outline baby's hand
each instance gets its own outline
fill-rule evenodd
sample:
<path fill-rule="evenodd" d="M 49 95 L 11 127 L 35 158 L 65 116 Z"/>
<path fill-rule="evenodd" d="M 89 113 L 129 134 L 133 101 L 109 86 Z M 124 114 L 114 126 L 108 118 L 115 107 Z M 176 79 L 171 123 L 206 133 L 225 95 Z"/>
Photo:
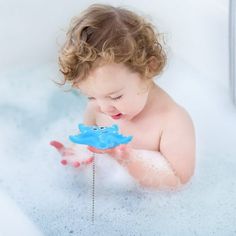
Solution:
<path fill-rule="evenodd" d="M 127 144 L 122 144 L 124 145 L 120 145 L 114 148 L 108 149 L 99 149 L 89 146 L 86 148 L 90 151 L 96 153 L 104 154 L 104 153 L 108 154 L 119 162 L 123 162 L 122 161 L 127 159 L 130 155 L 132 151 L 132 148 Z"/>
<path fill-rule="evenodd" d="M 86 157 L 82 157 L 83 153 L 85 155 L 84 153 L 80 152 L 80 150 L 76 150 L 75 148 L 71 147 L 67 147 L 67 148 L 61 143 L 57 141 L 51 141 L 50 144 L 51 145 L 54 147 L 55 147 L 62 157 L 61 164 L 66 165 L 70 165 L 76 168 L 80 167 L 82 165 L 87 165 L 92 163 L 94 159 L 94 157 L 89 157 L 87 152 Z M 83 158 L 83 160 L 80 159 Z"/>

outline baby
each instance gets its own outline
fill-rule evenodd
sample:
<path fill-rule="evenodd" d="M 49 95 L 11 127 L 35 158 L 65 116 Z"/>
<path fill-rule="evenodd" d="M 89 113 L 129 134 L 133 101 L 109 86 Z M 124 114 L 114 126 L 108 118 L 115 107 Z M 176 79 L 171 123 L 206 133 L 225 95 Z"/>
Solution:
<path fill-rule="evenodd" d="M 64 77 L 63 84 L 69 82 L 73 87 L 78 89 L 88 98 L 88 102 L 83 121 L 84 125 L 109 126 L 117 123 L 120 133 L 126 136 L 133 136 L 132 141 L 126 145 L 122 145 L 112 149 L 100 150 L 88 146 L 90 152 L 107 154 L 125 168 L 128 172 L 141 186 L 158 189 L 167 188 L 175 188 L 188 182 L 193 174 L 195 165 L 195 137 L 193 124 L 187 112 L 170 97 L 164 90 L 154 83 L 154 77 L 161 73 L 166 63 L 166 55 L 160 43 L 159 36 L 152 24 L 133 12 L 123 8 L 99 4 L 93 4 L 79 16 L 73 19 L 69 28 L 66 41 L 60 52 L 59 58 L 60 70 Z M 82 162 L 79 161 L 80 151 L 73 146 L 67 147 L 57 141 L 50 142 L 62 155 L 62 164 L 70 164 L 76 167 L 93 163 L 93 157 L 88 158 Z"/>

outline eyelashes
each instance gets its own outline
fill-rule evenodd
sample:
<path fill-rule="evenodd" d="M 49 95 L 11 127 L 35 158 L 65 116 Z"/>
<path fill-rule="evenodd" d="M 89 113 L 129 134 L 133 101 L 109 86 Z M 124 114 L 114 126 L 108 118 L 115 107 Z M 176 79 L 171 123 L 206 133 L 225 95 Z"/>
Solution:
<path fill-rule="evenodd" d="M 122 98 L 123 96 L 124 95 L 120 95 L 120 96 L 113 98 L 110 97 L 110 99 L 116 101 Z M 88 97 L 88 100 L 95 100 L 95 98 L 93 97 Z"/>
<path fill-rule="evenodd" d="M 113 100 L 118 100 L 122 98 L 122 94 L 121 96 L 119 96 L 115 98 L 110 98 Z"/>

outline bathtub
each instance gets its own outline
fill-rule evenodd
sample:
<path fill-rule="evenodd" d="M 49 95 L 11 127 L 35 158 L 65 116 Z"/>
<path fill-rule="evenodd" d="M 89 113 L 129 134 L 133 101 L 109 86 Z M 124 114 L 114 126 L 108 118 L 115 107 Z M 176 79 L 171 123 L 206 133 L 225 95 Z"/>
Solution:
<path fill-rule="evenodd" d="M 230 85 L 232 97 L 235 104 L 236 104 L 236 71 L 235 67 L 236 61 L 236 12 L 236 2 L 232 0 L 230 0 L 229 9 L 229 47 L 230 65 L 229 69 L 230 71 Z"/>
<path fill-rule="evenodd" d="M 123 1 L 108 1 L 112 4 L 127 6 L 151 18 L 166 37 L 169 61 L 163 75 L 156 79 L 157 83 L 188 111 L 192 118 L 195 126 L 197 142 L 197 156 L 195 173 L 189 184 L 177 191 L 154 191 L 139 188 L 124 170 L 109 159 L 97 163 L 94 225 L 91 221 L 92 207 L 92 168 L 79 171 L 60 165 L 60 157 L 49 144 L 51 140 L 56 139 L 68 144 L 68 135 L 76 132 L 78 123 L 82 121 L 82 115 L 86 101 L 77 91 L 65 92 L 52 81 L 59 77 L 56 61 L 58 46 L 63 40 L 63 28 L 67 26 L 69 18 L 93 1 L 70 2 L 62 1 L 58 2 L 34 1 L 23 0 L 19 2 L 13 0 L 0 5 L 0 28 L 5 31 L 1 36 L 0 50 L 2 55 L 0 61 L 0 113 L 0 194 L 0 220 L 0 235 L 54 235 L 58 236 L 73 235 L 192 235 L 236 235 L 236 180 L 235 169 L 236 111 L 230 95 L 229 70 L 229 39 L 228 34 L 229 2 L 225 0 L 173 1 L 168 2 L 163 0 L 145 2 Z"/>
<path fill-rule="evenodd" d="M 9 196 L 5 193 L 1 191 L 0 192 L 0 207 L 1 211 L 0 218 L 1 225 L 0 226 L 0 235 L 4 236 L 23 235 L 42 236 L 42 235 L 32 222 L 22 211 Z"/>

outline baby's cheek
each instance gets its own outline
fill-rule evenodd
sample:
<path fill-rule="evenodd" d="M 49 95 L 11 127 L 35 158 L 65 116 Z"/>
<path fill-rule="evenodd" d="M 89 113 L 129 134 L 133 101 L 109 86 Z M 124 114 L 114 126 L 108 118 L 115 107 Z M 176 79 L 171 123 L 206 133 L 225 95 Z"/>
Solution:
<path fill-rule="evenodd" d="M 139 106 L 135 100 L 134 99 L 130 101 L 131 100 L 129 100 L 123 104 L 122 109 L 123 113 L 127 114 L 128 115 L 133 115 L 137 113 L 140 109 L 139 110 Z"/>

